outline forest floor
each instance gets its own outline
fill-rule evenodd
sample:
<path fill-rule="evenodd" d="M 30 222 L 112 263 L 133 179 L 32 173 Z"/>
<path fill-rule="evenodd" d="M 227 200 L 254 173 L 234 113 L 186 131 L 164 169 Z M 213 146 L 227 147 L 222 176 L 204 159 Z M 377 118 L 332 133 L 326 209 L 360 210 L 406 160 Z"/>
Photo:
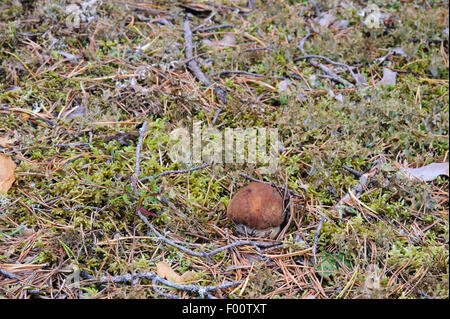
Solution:
<path fill-rule="evenodd" d="M 363 1 L 243 0 L 197 1 L 5 0 L 0 2 L 0 184 L 0 273 L 0 296 L 8 298 L 281 298 L 449 298 L 449 201 L 448 186 L 449 82 L 448 1 Z M 178 145 L 170 136 L 184 128 L 194 133 L 196 126 L 208 137 L 201 144 L 202 150 L 215 146 L 226 128 L 236 131 L 256 128 L 276 130 L 279 143 L 269 151 L 277 166 L 269 173 L 260 148 L 257 163 L 223 163 L 208 160 L 177 161 L 172 151 Z M 252 180 L 271 182 L 283 194 L 287 213 L 282 233 L 274 240 L 236 237 L 225 210 L 232 195 Z M 9 167 L 14 170 L 14 183 L 1 182 Z M 427 164 L 447 163 L 441 172 Z M 425 179 L 415 178 L 416 167 Z M 216 134 L 205 134 L 214 127 Z"/>

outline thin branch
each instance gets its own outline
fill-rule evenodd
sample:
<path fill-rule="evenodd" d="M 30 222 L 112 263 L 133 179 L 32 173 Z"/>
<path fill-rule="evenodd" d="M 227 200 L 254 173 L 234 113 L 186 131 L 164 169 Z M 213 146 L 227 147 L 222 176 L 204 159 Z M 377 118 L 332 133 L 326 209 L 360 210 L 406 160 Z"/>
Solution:
<path fill-rule="evenodd" d="M 369 184 L 373 177 L 377 175 L 381 168 L 381 167 L 386 161 L 385 157 L 381 156 L 377 161 L 375 165 L 368 171 L 360 176 L 358 184 L 350 191 L 334 206 L 333 210 L 338 211 L 340 216 L 342 216 L 342 211 L 340 208 L 348 203 L 352 200 L 352 193 L 357 199 L 364 192 L 368 184 Z"/>
<path fill-rule="evenodd" d="M 138 211 L 137 214 L 140 218 L 150 229 L 158 238 L 158 239 L 166 244 L 176 248 L 188 254 L 198 257 L 206 257 L 207 255 L 204 251 L 200 250 L 200 252 L 197 252 L 190 249 L 184 247 L 163 236 L 162 234 L 158 232 L 154 226 L 147 220 L 147 218 Z"/>
<path fill-rule="evenodd" d="M 353 84 L 345 80 L 340 77 L 334 72 L 324 65 L 316 61 L 312 58 L 308 58 L 309 63 L 315 67 L 320 69 L 321 70 L 326 74 L 333 80 L 336 82 L 352 87 L 354 86 Z M 307 35 L 303 38 L 301 40 L 297 46 L 304 56 L 306 53 L 304 49 L 304 44 L 309 37 L 310 37 L 311 33 L 308 27 L 306 27 L 307 33 Z"/>
<path fill-rule="evenodd" d="M 188 68 L 195 77 L 204 85 L 209 87 L 213 84 L 213 89 L 219 101 L 223 104 L 227 104 L 226 95 L 226 91 L 223 90 L 214 83 L 209 80 L 202 71 L 193 57 L 194 57 L 193 51 L 193 47 L 192 32 L 190 26 L 189 20 L 185 19 L 183 27 L 184 33 L 185 51 L 186 59 L 191 59 L 187 64 Z"/>
<path fill-rule="evenodd" d="M 239 74 L 251 76 L 256 77 L 263 77 L 263 75 L 240 70 L 224 70 L 218 73 L 214 74 L 214 76 L 223 76 L 233 74 Z"/>
<path fill-rule="evenodd" d="M 143 273 L 137 273 L 132 275 L 130 274 L 114 276 L 103 276 L 97 279 L 96 279 L 89 275 L 87 277 L 91 279 L 99 282 L 104 284 L 109 282 L 118 283 L 123 283 L 132 281 L 134 278 L 139 279 L 143 279 L 152 280 L 153 288 L 155 288 L 155 283 L 159 282 L 160 283 L 166 286 L 174 288 L 178 290 L 188 291 L 194 293 L 198 293 L 202 298 L 207 293 L 221 289 L 224 289 L 238 285 L 242 283 L 242 280 L 222 283 L 224 284 L 209 286 L 202 286 L 196 285 L 178 284 L 173 282 L 165 279 L 152 272 L 147 272 Z M 167 294 L 157 289 L 157 293 L 170 298 L 179 298 L 176 296 Z"/>
<path fill-rule="evenodd" d="M 295 58 L 294 60 L 295 62 L 302 59 L 311 59 L 313 58 L 322 59 L 331 64 L 338 66 L 345 67 L 350 73 L 354 79 L 356 83 L 358 83 L 358 79 L 355 73 L 353 72 L 352 67 L 344 63 L 334 61 L 324 56 L 312 54 L 308 54 L 300 57 Z"/>
<path fill-rule="evenodd" d="M 166 244 L 176 248 L 190 255 L 197 257 L 204 257 L 209 258 L 225 250 L 238 246 L 250 245 L 254 247 L 263 248 L 275 246 L 281 244 L 281 242 L 271 242 L 267 243 L 263 242 L 258 242 L 247 240 L 249 241 L 237 241 L 225 246 L 216 249 L 209 252 L 208 253 L 202 250 L 196 251 L 190 249 L 182 246 L 167 238 L 158 231 L 156 229 L 148 220 L 147 218 L 138 211 L 137 214 L 141 219 L 150 229 L 154 233 L 158 239 Z"/>
<path fill-rule="evenodd" d="M 16 275 L 5 270 L 1 268 L 0 269 L 0 275 L 1 275 L 7 278 L 11 279 L 15 279 L 20 280 L 20 276 Z"/>
<path fill-rule="evenodd" d="M 161 172 L 163 173 L 156 174 L 152 176 L 147 176 L 140 179 L 141 182 L 145 181 L 149 179 L 155 179 L 159 177 L 171 174 L 182 174 L 187 173 L 205 168 L 209 166 L 211 164 L 207 163 L 206 163 L 199 166 L 190 168 L 188 169 L 176 170 L 172 170 Z"/>
<path fill-rule="evenodd" d="M 142 147 L 144 135 L 148 124 L 146 120 L 140 129 L 140 133 L 138 143 L 136 147 L 136 153 L 135 174 L 131 177 L 132 184 L 132 188 L 136 197 L 136 199 L 140 197 L 137 188 L 137 181 L 139 177 L 140 171 L 140 154 Z M 134 270 L 134 260 L 135 240 L 135 236 L 136 226 L 135 228 L 136 213 L 140 207 L 136 207 L 133 216 L 133 235 L 131 255 L 131 276 L 133 276 Z M 131 285 L 133 285 L 133 278 L 131 281 Z M 137 206 L 141 205 L 138 202 Z"/>
<path fill-rule="evenodd" d="M 228 28 L 232 28 L 235 26 L 232 24 L 220 24 L 222 25 L 217 25 L 206 27 L 200 26 L 193 29 L 192 30 L 193 34 L 195 32 L 205 32 L 217 29 Z"/>
<path fill-rule="evenodd" d="M 133 177 L 132 178 L 132 185 L 136 196 L 138 197 L 138 194 L 136 186 L 137 181 L 139 177 L 140 171 L 140 154 L 142 147 L 144 134 L 146 130 L 148 123 L 144 122 L 143 126 L 141 127 L 139 131 L 140 133 L 138 143 L 136 147 L 136 156 L 135 173 Z"/>
<path fill-rule="evenodd" d="M 314 257 L 314 264 L 316 264 L 316 252 L 319 239 L 320 232 L 324 222 L 327 217 L 325 214 L 321 219 L 315 233 L 313 246 L 312 249 L 312 253 Z"/>
<path fill-rule="evenodd" d="M 364 174 L 360 172 L 344 164 L 345 165 L 342 165 L 343 168 L 348 171 L 354 175 L 359 178 Z"/>

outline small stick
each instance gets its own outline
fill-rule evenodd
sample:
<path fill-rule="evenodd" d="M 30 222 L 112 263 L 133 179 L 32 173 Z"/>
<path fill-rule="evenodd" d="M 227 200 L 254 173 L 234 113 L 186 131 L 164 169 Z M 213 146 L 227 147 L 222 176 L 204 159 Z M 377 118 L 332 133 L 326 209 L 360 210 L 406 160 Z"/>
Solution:
<path fill-rule="evenodd" d="M 316 252 L 319 238 L 320 232 L 324 222 L 327 217 L 325 214 L 321 219 L 315 233 L 313 246 L 312 249 L 312 253 L 314 257 L 314 264 L 316 264 Z"/>
<path fill-rule="evenodd" d="M 242 280 L 227 282 L 219 285 L 209 286 L 190 285 L 180 284 L 175 283 L 171 281 L 165 279 L 152 272 L 148 272 L 132 274 L 121 275 L 115 276 L 103 276 L 98 279 L 84 272 L 80 275 L 88 279 L 104 284 L 112 282 L 115 283 L 119 283 L 130 282 L 135 279 L 143 279 L 152 280 L 152 285 L 154 289 L 157 282 L 158 282 L 164 285 L 180 290 L 198 293 L 202 298 L 205 294 L 208 297 L 213 297 L 208 293 L 214 291 L 221 289 L 224 289 L 241 284 Z M 171 298 L 179 298 L 173 295 L 169 295 L 163 292 L 158 289 L 155 289 L 156 292 L 166 297 Z"/>
<path fill-rule="evenodd" d="M 1 275 L 7 278 L 11 279 L 15 279 L 20 280 L 19 278 L 20 278 L 19 276 L 9 272 L 1 268 L 0 269 L 0 275 Z"/>
<path fill-rule="evenodd" d="M 135 174 L 131 178 L 132 184 L 132 188 L 136 197 L 139 198 L 139 194 L 137 188 L 137 181 L 139 177 L 140 171 L 140 154 L 143 142 L 143 138 L 148 124 L 146 120 L 143 125 L 140 129 L 140 133 L 138 143 L 136 147 L 136 155 Z M 136 213 L 140 207 L 140 202 L 138 202 L 133 215 L 133 236 L 131 254 L 130 259 L 131 257 L 131 276 L 133 276 L 134 270 L 134 260 L 135 240 L 135 236 L 136 226 L 135 228 Z M 131 278 L 131 286 L 133 286 L 133 278 Z"/>
<path fill-rule="evenodd" d="M 167 293 L 166 293 L 162 291 L 158 288 L 156 286 L 157 281 L 157 277 L 155 275 L 152 280 L 152 287 L 155 292 L 164 297 L 174 299 L 182 299 L 176 295 L 171 294 Z"/>
<path fill-rule="evenodd" d="M 364 174 L 360 172 L 344 164 L 345 165 L 342 165 L 343 168 L 348 171 L 354 175 L 359 178 Z"/>
<path fill-rule="evenodd" d="M 208 87 L 213 86 L 214 93 L 217 95 L 219 101 L 223 104 L 227 104 L 226 95 L 226 91 L 223 90 L 215 84 L 210 81 L 205 75 L 202 71 L 193 57 L 194 57 L 193 52 L 192 29 L 191 31 L 189 20 L 185 19 L 183 27 L 184 33 L 185 51 L 186 59 L 191 59 L 187 64 L 188 68 L 195 77 L 204 85 Z"/>
<path fill-rule="evenodd" d="M 240 280 L 238 281 L 226 282 L 222 284 L 213 286 L 205 286 L 193 285 L 177 284 L 171 281 L 165 279 L 152 272 L 147 272 L 143 273 L 138 273 L 134 274 L 135 278 L 152 280 L 153 284 L 157 282 L 170 287 L 180 290 L 192 292 L 196 292 L 202 296 L 206 293 L 220 289 L 224 289 L 241 284 L 243 282 Z M 128 282 L 132 280 L 132 275 L 128 274 L 126 275 L 112 276 L 102 276 L 97 280 L 101 283 L 113 282 L 115 283 Z"/>
<path fill-rule="evenodd" d="M 339 207 L 345 205 L 352 200 L 352 197 L 358 198 L 364 191 L 366 187 L 370 182 L 373 177 L 380 171 L 381 165 L 385 163 L 386 160 L 384 156 L 381 156 L 377 161 L 377 163 L 368 171 L 360 176 L 358 184 L 350 191 L 334 206 L 333 211 L 338 210 L 340 218 L 342 217 L 342 213 Z"/>
<path fill-rule="evenodd" d="M 263 50 L 267 50 L 272 51 L 272 49 L 268 47 L 264 47 L 260 48 L 252 48 L 243 50 L 242 52 L 250 52 Z"/>
<path fill-rule="evenodd" d="M 253 73 L 245 71 L 239 70 L 225 70 L 215 74 L 215 75 L 219 76 L 233 74 L 238 74 L 247 75 L 255 77 L 263 77 L 261 74 Z"/>
<path fill-rule="evenodd" d="M 232 28 L 235 26 L 232 24 L 220 24 L 222 25 L 217 25 L 213 26 L 205 27 L 200 26 L 193 29 L 192 28 L 192 32 L 205 32 L 217 29 L 226 28 Z"/>
<path fill-rule="evenodd" d="M 315 67 L 320 69 L 326 74 L 333 80 L 336 82 L 353 87 L 354 85 L 343 79 L 323 64 L 319 63 L 312 58 L 308 58 L 308 62 Z M 303 38 L 301 40 L 297 46 L 304 55 L 306 55 L 305 51 L 303 47 L 306 40 L 310 37 L 311 33 L 308 27 L 306 27 L 307 33 L 307 35 Z"/>
<path fill-rule="evenodd" d="M 294 61 L 297 61 L 301 59 L 306 59 L 317 58 L 322 59 L 331 64 L 344 67 L 347 68 L 354 79 L 356 83 L 358 83 L 358 79 L 355 73 L 353 72 L 352 67 L 344 63 L 334 61 L 324 56 L 312 54 L 307 54 L 309 55 L 304 55 L 300 57 L 295 58 Z"/>
<path fill-rule="evenodd" d="M 63 208 L 63 210 L 70 210 L 87 209 L 91 209 L 99 212 L 103 210 L 106 206 L 102 208 L 100 208 L 92 206 L 76 205 L 78 206 L 70 207 Z"/>
<path fill-rule="evenodd" d="M 198 257 L 205 257 L 209 258 L 223 251 L 233 247 L 247 245 L 251 245 L 255 247 L 260 247 L 265 248 L 274 246 L 282 244 L 279 242 L 271 242 L 269 243 L 249 241 L 237 241 L 228 245 L 221 247 L 207 253 L 202 250 L 200 252 L 194 251 L 188 248 L 182 246 L 165 237 L 155 229 L 155 227 L 149 222 L 145 216 L 144 216 L 138 211 L 137 213 L 140 218 L 161 241 L 186 253 L 193 256 Z"/>
<path fill-rule="evenodd" d="M 144 177 L 140 179 L 140 182 L 147 181 L 145 180 L 151 179 L 155 179 L 162 176 L 172 174 L 180 174 L 187 173 L 205 168 L 209 166 L 210 164 L 208 163 L 206 163 L 199 166 L 190 168 L 189 169 L 175 170 L 164 171 L 164 172 L 151 176 Z"/>

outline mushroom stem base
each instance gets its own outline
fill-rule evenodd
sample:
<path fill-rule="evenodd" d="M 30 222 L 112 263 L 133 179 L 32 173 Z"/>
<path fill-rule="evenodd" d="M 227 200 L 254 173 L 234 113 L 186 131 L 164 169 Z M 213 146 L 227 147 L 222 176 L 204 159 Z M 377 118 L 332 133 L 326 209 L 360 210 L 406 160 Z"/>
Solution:
<path fill-rule="evenodd" d="M 268 229 L 254 229 L 247 226 L 243 224 L 235 224 L 235 232 L 237 236 L 242 237 L 247 237 L 268 238 L 273 239 L 279 234 L 280 230 L 280 226 L 267 228 Z"/>

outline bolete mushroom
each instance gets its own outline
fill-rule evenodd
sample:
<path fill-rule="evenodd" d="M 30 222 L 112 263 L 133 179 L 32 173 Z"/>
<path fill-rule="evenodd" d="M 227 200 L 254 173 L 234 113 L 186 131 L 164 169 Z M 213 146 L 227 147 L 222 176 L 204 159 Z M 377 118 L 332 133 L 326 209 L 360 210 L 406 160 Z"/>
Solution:
<path fill-rule="evenodd" d="M 235 231 L 238 236 L 262 237 L 274 239 L 280 231 L 280 226 L 284 220 L 283 200 L 277 191 L 269 185 L 263 183 L 253 182 L 244 187 L 236 193 L 229 203 L 227 210 L 227 216 L 235 225 Z"/>

